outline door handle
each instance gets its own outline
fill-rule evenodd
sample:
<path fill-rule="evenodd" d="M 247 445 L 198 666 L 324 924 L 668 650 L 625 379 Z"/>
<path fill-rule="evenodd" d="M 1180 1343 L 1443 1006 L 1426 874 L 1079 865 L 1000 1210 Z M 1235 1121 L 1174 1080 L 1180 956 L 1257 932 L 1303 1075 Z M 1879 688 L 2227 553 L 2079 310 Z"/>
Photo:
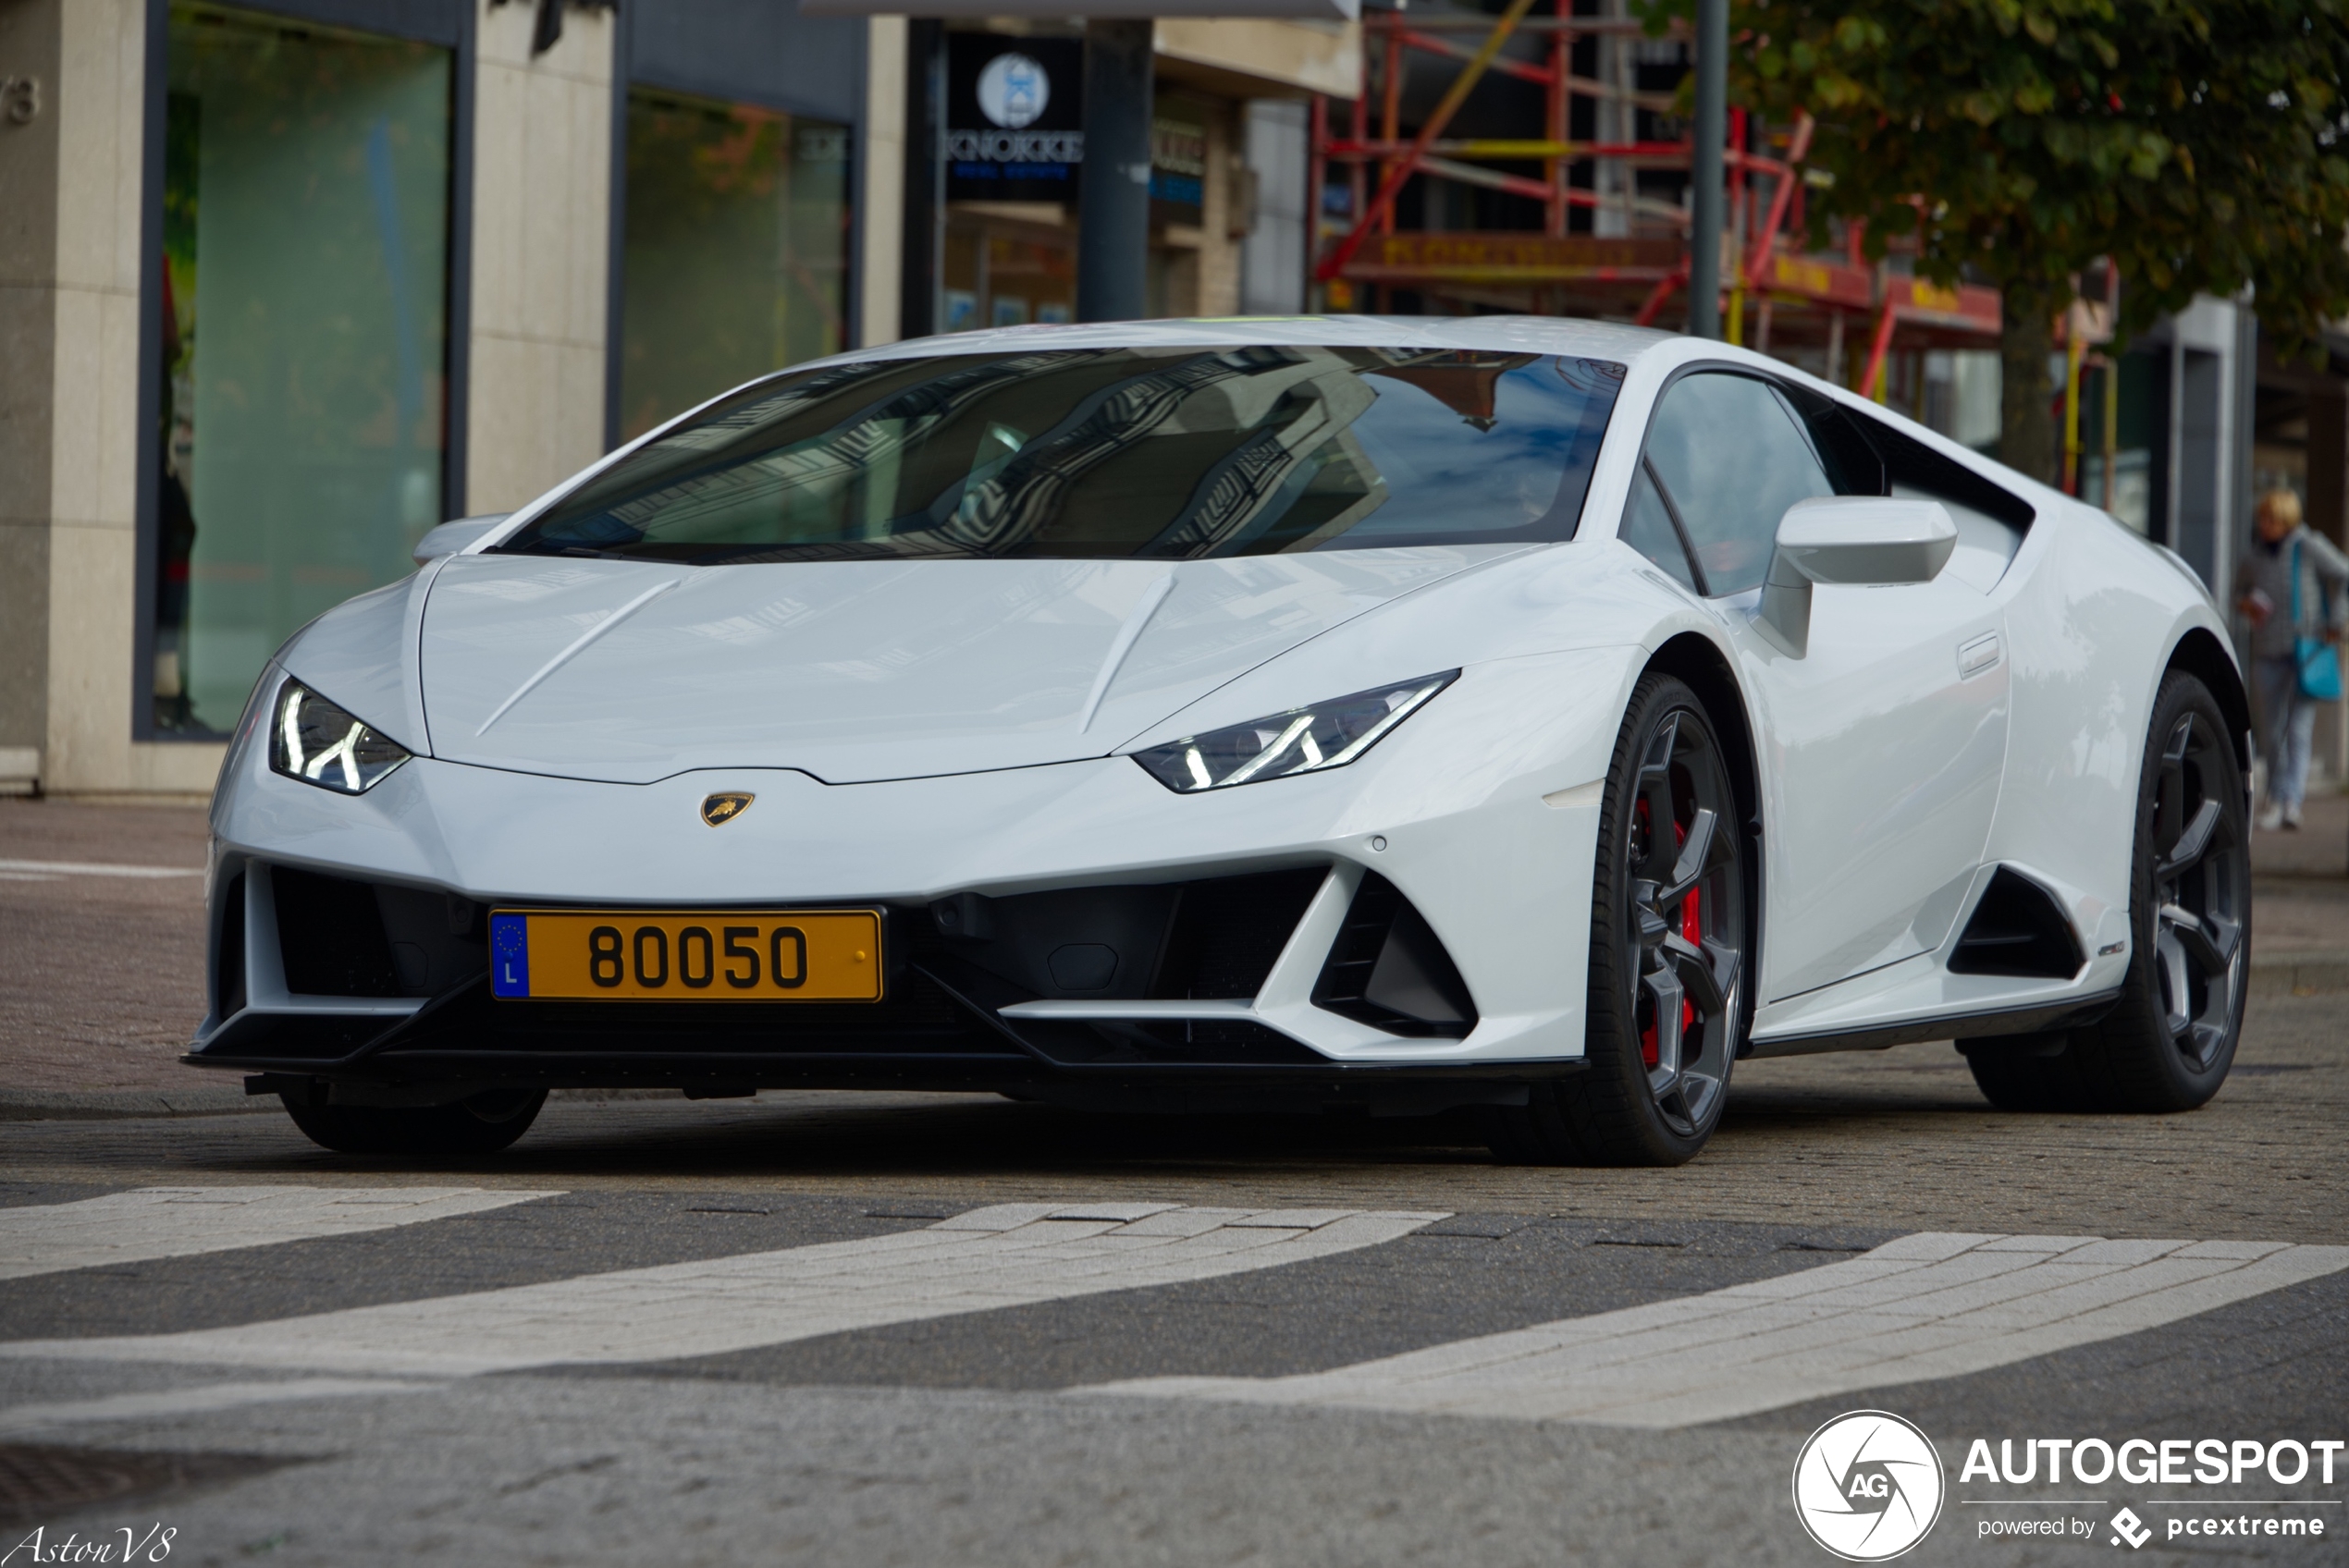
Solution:
<path fill-rule="evenodd" d="M 1970 679 L 1995 667 L 2001 657 L 2001 640 L 1995 631 L 1973 639 L 1962 644 L 1957 651 L 1958 668 L 1962 680 Z"/>

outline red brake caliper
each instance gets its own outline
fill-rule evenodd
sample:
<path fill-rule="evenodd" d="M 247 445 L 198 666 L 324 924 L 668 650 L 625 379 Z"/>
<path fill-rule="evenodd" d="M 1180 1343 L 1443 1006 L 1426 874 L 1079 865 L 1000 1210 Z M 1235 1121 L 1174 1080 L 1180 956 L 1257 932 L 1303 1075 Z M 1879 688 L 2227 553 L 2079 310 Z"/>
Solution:
<path fill-rule="evenodd" d="M 1700 889 L 1692 888 L 1683 900 L 1680 936 L 1691 945 L 1701 947 Z M 1658 1065 L 1660 1054 L 1654 1023 L 1651 1023 L 1642 1033 L 1642 1062 L 1651 1069 Z M 1696 1015 L 1693 1004 L 1683 1000 L 1683 1035 L 1695 1023 Z M 1685 827 L 1675 823 L 1676 844 L 1684 844 L 1687 836 Z M 1643 814 L 1648 810 L 1645 801 L 1638 802 L 1638 809 Z"/>

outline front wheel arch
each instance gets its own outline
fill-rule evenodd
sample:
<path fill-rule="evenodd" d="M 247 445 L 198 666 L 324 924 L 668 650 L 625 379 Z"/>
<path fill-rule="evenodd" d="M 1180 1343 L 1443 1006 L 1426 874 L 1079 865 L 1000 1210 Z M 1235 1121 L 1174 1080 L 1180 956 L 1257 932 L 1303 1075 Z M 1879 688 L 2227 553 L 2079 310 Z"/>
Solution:
<path fill-rule="evenodd" d="M 1750 946 L 1747 953 L 1749 1024 L 1741 1036 L 1740 1059 L 1752 1056 L 1751 1011 L 1759 1006 L 1758 987 L 1767 945 L 1767 866 L 1759 763 L 1749 708 L 1728 656 L 1717 644 L 1699 633 L 1683 631 L 1660 646 L 1632 683 L 1651 673 L 1668 674 L 1689 687 L 1701 701 L 1721 741 L 1729 769 L 1732 789 L 1742 820 L 1740 826 L 1752 870 L 1747 894 L 1750 907 Z"/>
<path fill-rule="evenodd" d="M 1751 1030 L 1753 990 L 1748 961 L 1756 929 L 1754 847 L 1733 783 L 1732 749 L 1705 700 L 1683 680 L 1651 667 L 1636 681 L 1609 762 L 1589 897 L 1592 913 L 1588 955 L 1577 968 L 1585 981 L 1584 1071 L 1574 1077 L 1532 1086 L 1523 1107 L 1491 1107 L 1480 1116 L 1494 1154 L 1508 1163 L 1677 1166 L 1696 1155 L 1709 1140 L 1726 1102 L 1731 1067 Z"/>

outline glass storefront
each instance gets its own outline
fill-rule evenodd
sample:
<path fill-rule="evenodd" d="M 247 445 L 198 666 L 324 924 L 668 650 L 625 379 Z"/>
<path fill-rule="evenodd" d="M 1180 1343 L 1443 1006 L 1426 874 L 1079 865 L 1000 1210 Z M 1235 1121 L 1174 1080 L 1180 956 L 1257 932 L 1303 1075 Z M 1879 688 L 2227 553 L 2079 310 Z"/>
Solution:
<path fill-rule="evenodd" d="M 1054 188 L 1034 178 L 1004 178 L 1005 200 L 979 194 L 987 186 L 966 171 L 988 166 L 950 160 L 936 329 L 947 333 L 1038 324 L 1064 324 L 1075 320 L 1078 202 L 1039 198 Z M 1150 239 L 1144 276 L 1144 310 L 1150 318 L 1181 317 L 1236 309 L 1236 232 L 1210 236 L 1205 227 L 1213 122 L 1230 118 L 1229 104 L 1195 93 L 1164 90 L 1155 99 L 1151 133 Z M 1041 51 L 1039 40 L 956 34 L 981 45 L 971 60 L 985 59 L 988 47 Z M 1207 275 L 1231 268 L 1234 294 L 1210 296 Z M 956 69 L 976 79 L 977 66 L 967 61 Z M 979 132 L 953 131 L 958 137 L 985 139 Z M 1064 78 L 1075 78 L 1073 53 Z"/>
<path fill-rule="evenodd" d="M 955 203 L 949 208 L 944 251 L 942 330 L 951 332 L 1031 324 L 1065 324 L 1074 320 L 1076 251 L 1074 232 L 1051 224 L 999 215 L 1000 204 Z M 1058 214 L 1035 203 L 1048 220 Z"/>
<path fill-rule="evenodd" d="M 157 731 L 205 735 L 228 729 L 268 655 L 295 629 L 339 601 L 406 573 L 412 543 L 441 519 L 443 484 L 452 62 L 446 49 L 210 6 L 174 4 L 168 12 L 163 245 L 161 451 L 154 569 L 153 720 Z"/>
<path fill-rule="evenodd" d="M 749 378 L 844 348 L 849 227 L 849 131 L 842 126 L 753 106 L 637 89 L 629 97 L 619 432 L 625 440 Z"/>

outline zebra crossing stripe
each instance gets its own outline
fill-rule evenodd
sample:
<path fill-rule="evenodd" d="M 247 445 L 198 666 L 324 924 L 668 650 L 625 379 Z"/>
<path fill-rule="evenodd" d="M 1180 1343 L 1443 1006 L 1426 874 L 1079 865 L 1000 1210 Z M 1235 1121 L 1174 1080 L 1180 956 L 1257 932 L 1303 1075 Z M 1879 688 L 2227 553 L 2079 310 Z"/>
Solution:
<path fill-rule="evenodd" d="M 1326 1209 L 1245 1210 L 1115 1203 L 1093 1205 L 1015 1204 L 977 1209 L 933 1226 L 871 1238 L 594 1275 L 544 1283 L 173 1334 L 0 1343 L 0 1357 L 229 1366 L 379 1376 L 459 1376 L 560 1364 L 633 1362 L 706 1355 L 892 1324 L 1276 1268 L 1396 1240 L 1447 1214 Z"/>
<path fill-rule="evenodd" d="M 315 1187 L 290 1185 L 237 1185 L 206 1187 L 153 1187 L 61 1204 L 0 1207 L 0 1280 L 363 1232 L 493 1209 L 559 1194 L 555 1192 L 446 1187 Z"/>
<path fill-rule="evenodd" d="M 1156 1378 L 1094 1386 L 1073 1391 L 1662 1428 L 1728 1419 L 1828 1395 L 1974 1373 L 2150 1329 L 2349 1268 L 2349 1247 L 2257 1243 L 2107 1240 L 2092 1237 L 1914 1233 L 1847 1262 L 1655 1304 L 1470 1339 L 1315 1374 L 1276 1378 Z"/>
<path fill-rule="evenodd" d="M 2157 1327 L 2349 1268 L 2349 1247 L 1923 1232 L 1848 1261 L 1691 1296 L 1466 1340 L 1320 1373 L 1277 1378 L 1161 1377 L 1069 1391 L 1666 1428 L 1732 1418 L 1832 1394 L 1973 1373 Z M 1386 1243 L 1446 1216 L 1433 1212 L 1191 1208 L 1164 1204 L 1002 1205 L 887 1235 L 183 1333 L 0 1343 L 0 1357 L 253 1367 L 372 1379 L 444 1378 L 550 1365 L 649 1361 L 710 1354 L 898 1323 L 1272 1268 Z M 523 1201 L 540 1194 L 456 1189 L 254 1188 L 150 1190 L 41 1209 L 0 1210 L 0 1268 L 19 1274 L 367 1230 Z M 431 1386 L 316 1378 L 237 1384 L 0 1412 L 0 1430 L 197 1408 Z"/>

